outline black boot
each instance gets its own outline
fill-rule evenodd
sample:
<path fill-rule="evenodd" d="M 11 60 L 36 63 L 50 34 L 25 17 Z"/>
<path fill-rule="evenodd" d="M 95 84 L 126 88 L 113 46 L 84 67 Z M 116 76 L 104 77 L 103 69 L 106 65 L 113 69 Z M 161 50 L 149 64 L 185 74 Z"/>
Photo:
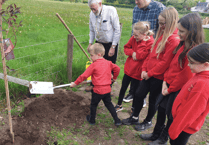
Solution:
<path fill-rule="evenodd" d="M 141 134 L 140 137 L 141 138 L 144 140 L 154 141 L 154 140 L 158 139 L 162 132 L 164 128 L 164 124 L 163 126 L 160 126 L 156 124 L 156 125 L 152 133 L 150 134 Z"/>
<path fill-rule="evenodd" d="M 167 131 L 163 130 L 163 131 L 158 139 L 154 141 L 149 143 L 148 145 L 167 145 L 168 138 L 169 136 Z"/>

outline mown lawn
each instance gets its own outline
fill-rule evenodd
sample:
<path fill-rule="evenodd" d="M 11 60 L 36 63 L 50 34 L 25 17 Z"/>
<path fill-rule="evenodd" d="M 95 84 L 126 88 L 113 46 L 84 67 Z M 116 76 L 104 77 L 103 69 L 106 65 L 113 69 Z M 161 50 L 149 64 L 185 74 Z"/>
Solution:
<path fill-rule="evenodd" d="M 89 35 L 89 16 L 90 10 L 87 4 L 64 2 L 49 0 L 11 0 L 3 3 L 3 8 L 5 8 L 10 4 L 15 3 L 19 7 L 21 7 L 21 12 L 18 16 L 17 21 L 23 20 L 23 25 L 16 34 L 17 36 L 17 44 L 14 50 L 15 58 L 14 60 L 7 61 L 7 65 L 10 69 L 14 69 L 16 71 L 8 71 L 8 75 L 31 81 L 37 80 L 38 81 L 53 81 L 55 84 L 68 83 L 66 63 L 67 59 L 67 37 L 69 33 L 57 17 L 56 12 L 60 15 L 85 50 L 88 45 Z M 132 9 L 124 8 L 117 8 L 120 21 L 123 25 L 120 43 L 120 49 L 117 63 L 121 68 L 121 72 L 118 79 L 122 79 L 123 75 L 123 68 L 126 58 L 123 52 L 123 47 L 127 42 L 131 35 Z M 73 65 L 73 81 L 85 70 L 85 65 L 88 60 L 74 40 Z M 11 93 L 15 93 L 19 91 L 26 91 L 28 88 L 13 83 L 9 83 L 10 91 Z M 1 93 L 4 93 L 4 81 L 0 79 L 0 87 Z M 206 34 L 207 42 L 209 41 L 209 30 L 205 30 Z M 7 25 L 3 24 L 3 29 L 7 29 Z M 14 42 L 13 37 L 11 42 Z M 179 14 L 181 18 L 183 15 Z M 2 35 L 5 35 L 4 31 Z M 2 68 L 0 72 L 3 72 Z"/>

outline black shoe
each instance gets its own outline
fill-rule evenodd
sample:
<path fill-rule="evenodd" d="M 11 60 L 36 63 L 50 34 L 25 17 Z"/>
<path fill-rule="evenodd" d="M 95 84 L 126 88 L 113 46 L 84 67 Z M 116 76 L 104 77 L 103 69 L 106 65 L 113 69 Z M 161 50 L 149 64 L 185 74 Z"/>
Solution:
<path fill-rule="evenodd" d="M 161 134 L 158 139 L 154 141 L 149 143 L 148 145 L 167 145 L 168 138 L 169 136 L 167 131 L 163 130 Z"/>
<path fill-rule="evenodd" d="M 129 94 L 122 100 L 125 102 L 129 102 L 133 100 L 133 96 L 130 94 Z"/>
<path fill-rule="evenodd" d="M 139 124 L 138 119 L 134 119 L 133 116 L 128 117 L 130 118 L 124 119 L 123 118 L 122 123 L 125 125 L 138 125 Z"/>
<path fill-rule="evenodd" d="M 90 120 L 92 118 L 90 117 L 92 116 L 88 115 L 87 114 L 86 119 L 89 123 L 91 125 L 95 125 L 95 122 L 94 122 Z"/>
<path fill-rule="evenodd" d="M 141 133 L 140 138 L 144 140 L 153 141 L 157 140 L 160 135 L 152 133 L 148 134 L 142 134 Z"/>
<path fill-rule="evenodd" d="M 117 127 L 121 125 L 122 125 L 122 123 L 120 119 L 116 121 L 115 122 L 115 126 L 117 126 Z"/>
<path fill-rule="evenodd" d="M 164 141 L 160 139 L 158 139 L 154 141 L 149 143 L 148 145 L 167 145 L 167 141 Z"/>
<path fill-rule="evenodd" d="M 145 120 L 143 122 L 136 126 L 135 125 L 135 130 L 139 131 L 143 131 L 151 127 L 152 127 L 152 122 L 151 121 L 149 122 Z"/>

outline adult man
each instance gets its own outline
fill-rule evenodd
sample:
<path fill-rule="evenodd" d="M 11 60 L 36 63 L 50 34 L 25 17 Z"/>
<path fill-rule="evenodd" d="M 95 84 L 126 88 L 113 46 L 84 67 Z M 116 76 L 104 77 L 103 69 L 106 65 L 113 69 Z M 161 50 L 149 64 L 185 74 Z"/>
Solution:
<path fill-rule="evenodd" d="M 96 40 L 97 43 L 101 43 L 104 47 L 105 49 L 105 53 L 104 58 L 113 62 L 114 63 L 116 63 L 118 48 L 118 44 L 120 37 L 120 29 L 119 18 L 117 12 L 117 10 L 112 6 L 110 6 L 102 5 L 102 0 L 88 0 L 88 4 L 91 10 L 90 14 L 90 18 L 89 23 L 90 32 L 89 37 L 90 35 L 89 44 L 87 50 L 89 50 L 90 46 L 91 46 L 96 38 Z M 89 91 L 93 88 L 89 87 L 85 89 L 87 90 L 85 91 Z"/>
<path fill-rule="evenodd" d="M 135 0 L 136 5 L 133 10 L 133 17 L 132 24 L 136 23 L 140 20 L 141 21 L 149 21 L 151 26 L 151 30 L 156 34 L 157 30 L 159 26 L 158 21 L 158 17 L 161 11 L 165 9 L 165 7 L 162 3 L 152 0 Z M 133 92 L 132 85 L 129 92 L 129 94 L 122 100 L 125 102 L 131 102 L 129 101 L 133 100 L 133 95 L 132 97 Z M 146 102 L 145 101 L 143 107 L 147 106 L 146 105 Z"/>

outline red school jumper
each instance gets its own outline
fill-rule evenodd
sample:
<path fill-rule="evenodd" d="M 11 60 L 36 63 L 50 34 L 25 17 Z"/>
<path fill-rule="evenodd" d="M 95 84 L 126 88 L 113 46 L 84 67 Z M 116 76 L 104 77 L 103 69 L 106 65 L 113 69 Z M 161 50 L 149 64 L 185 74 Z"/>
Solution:
<path fill-rule="evenodd" d="M 157 47 L 160 42 L 161 42 L 163 35 L 158 39 L 152 51 L 148 56 L 144 62 L 142 67 L 142 71 L 146 71 L 147 72 L 149 77 L 153 77 L 159 79 L 159 80 L 163 80 L 165 71 L 166 71 L 170 64 L 170 63 L 174 56 L 173 52 L 174 50 L 178 45 L 180 41 L 178 34 L 177 36 L 178 29 L 176 29 L 172 35 L 168 38 L 166 43 L 165 46 L 164 51 L 160 53 L 158 59 L 157 56 L 158 55 L 156 52 Z"/>
<path fill-rule="evenodd" d="M 173 92 L 176 92 L 180 90 L 186 82 L 194 76 L 194 75 L 191 71 L 188 65 L 188 61 L 187 56 L 184 57 L 182 61 L 182 67 L 181 69 L 180 64 L 178 60 L 179 56 L 183 51 L 185 47 L 185 45 L 182 45 L 180 49 L 177 52 L 171 62 L 169 67 L 165 73 L 164 76 L 164 81 L 165 81 L 170 85 L 168 89 L 169 94 Z"/>
<path fill-rule="evenodd" d="M 125 63 L 124 68 L 124 73 L 130 77 L 139 80 L 141 80 L 142 65 L 144 61 L 148 55 L 153 44 L 154 40 L 153 36 L 150 36 L 150 39 L 146 41 L 142 40 L 137 42 L 133 35 L 129 40 L 127 44 L 125 45 L 124 46 L 124 52 L 128 57 Z M 136 52 L 136 56 L 137 60 L 133 60 L 132 56 L 133 52 Z"/>
<path fill-rule="evenodd" d="M 172 140 L 175 140 L 179 135 L 182 131 L 183 131 L 189 134 L 193 134 L 201 129 L 207 115 L 208 115 L 209 111 L 209 71 L 204 71 L 199 73 L 198 73 L 185 84 L 176 98 L 173 105 L 172 109 L 173 121 L 169 129 L 169 135 Z"/>
<path fill-rule="evenodd" d="M 120 69 L 117 65 L 112 63 L 112 62 L 107 60 L 103 58 L 99 59 L 98 59 L 89 66 L 84 73 L 79 76 L 75 82 L 76 86 L 77 85 L 86 79 L 87 79 L 90 75 L 92 79 L 92 84 L 94 85 L 93 90 L 95 93 L 100 94 L 106 94 L 111 92 L 111 86 L 110 86 L 112 82 L 111 81 L 111 72 L 113 72 L 113 79 L 116 79 L 119 74 L 120 70 Z"/>

